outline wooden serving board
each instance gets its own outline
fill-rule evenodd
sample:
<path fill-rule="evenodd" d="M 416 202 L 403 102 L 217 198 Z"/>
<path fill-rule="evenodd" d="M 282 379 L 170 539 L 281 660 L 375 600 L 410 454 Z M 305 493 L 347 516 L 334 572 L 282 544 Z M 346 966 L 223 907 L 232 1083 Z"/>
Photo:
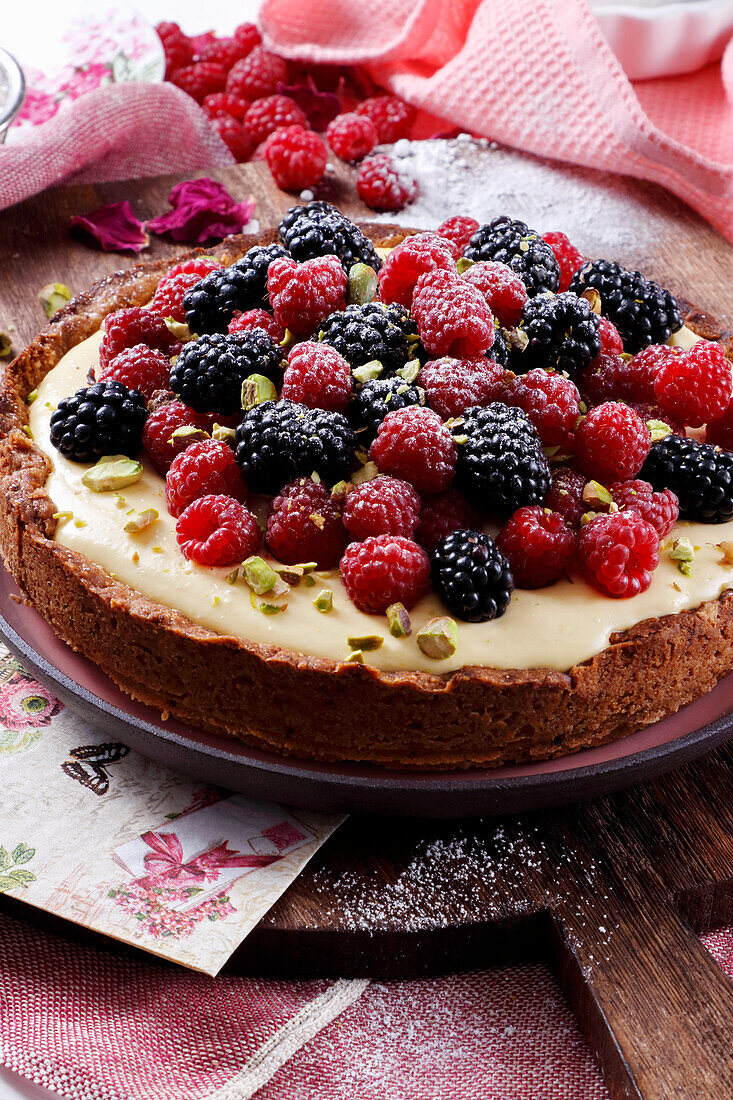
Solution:
<path fill-rule="evenodd" d="M 530 957 L 551 959 L 615 1100 L 725 1100 L 733 1095 L 733 988 L 697 937 L 701 932 L 733 924 L 733 746 L 728 745 L 678 772 L 609 798 L 540 813 L 460 822 L 391 821 L 353 817 L 320 852 L 234 956 L 231 968 L 269 974 L 405 977 Z M 68 235 L 68 218 L 107 202 L 128 198 L 141 219 L 162 212 L 173 178 L 58 189 L 0 214 L 0 247 L 6 260 L 0 279 L 0 329 L 13 323 L 16 349 L 34 337 L 45 321 L 35 294 L 47 282 L 60 281 L 79 291 L 99 277 L 137 260 L 99 252 Z M 638 233 L 598 220 L 574 236 L 579 247 L 638 266 L 699 306 L 728 320 L 733 249 L 696 215 L 658 187 L 624 180 L 630 202 L 649 211 Z M 580 181 L 597 195 L 605 186 L 618 214 L 620 182 L 557 168 L 551 203 L 537 181 L 547 166 L 502 150 L 467 153 L 486 182 L 483 217 L 506 211 L 544 228 L 566 228 L 562 212 L 574 203 Z M 216 172 L 238 199 L 254 192 L 262 225 L 276 221 L 293 199 L 275 189 L 265 166 L 253 164 Z M 324 194 L 351 215 L 368 219 L 370 214 L 354 197 L 349 170 L 339 169 Z M 181 248 L 154 237 L 147 257 L 171 255 Z M 0 903 L 31 919 L 40 919 L 10 898 Z M 503 168 L 511 169 L 512 190 L 501 184 Z M 457 211 L 448 194 L 442 217 Z"/>

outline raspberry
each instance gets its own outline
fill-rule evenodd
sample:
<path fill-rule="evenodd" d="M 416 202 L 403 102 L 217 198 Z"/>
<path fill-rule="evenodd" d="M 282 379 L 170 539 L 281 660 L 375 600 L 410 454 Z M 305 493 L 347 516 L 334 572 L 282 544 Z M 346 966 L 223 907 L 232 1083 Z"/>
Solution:
<path fill-rule="evenodd" d="M 373 123 L 368 117 L 351 112 L 347 112 L 339 115 L 329 123 L 326 132 L 326 139 L 333 152 L 342 160 L 353 163 L 361 160 L 368 154 L 372 152 L 378 141 L 377 131 Z"/>
<path fill-rule="evenodd" d="M 288 71 L 287 63 L 281 58 L 259 45 L 254 47 L 248 55 L 234 64 L 230 70 L 226 82 L 226 91 L 240 98 L 252 101 L 275 94 L 280 83 L 287 83 Z"/>
<path fill-rule="evenodd" d="M 294 100 L 284 95 L 272 95 L 254 101 L 248 108 L 244 122 L 244 126 L 254 146 L 263 141 L 276 130 L 293 125 L 308 129 L 307 117 Z"/>
<path fill-rule="evenodd" d="M 128 307 L 109 314 L 105 319 L 103 326 L 104 333 L 99 350 L 99 365 L 103 370 L 122 350 L 142 343 L 167 353 L 177 341 L 175 336 L 170 332 L 162 318 L 155 313 L 140 307 Z"/>
<path fill-rule="evenodd" d="M 399 535 L 412 539 L 415 534 L 421 502 L 416 490 L 409 483 L 387 476 L 381 475 L 358 486 L 348 493 L 344 507 L 344 525 L 353 539 L 360 541 L 370 537 L 384 534 Z"/>
<path fill-rule="evenodd" d="M 618 354 L 602 351 L 576 378 L 581 393 L 587 404 L 594 405 L 616 400 L 645 402 L 654 400 L 653 378 L 656 368 L 650 371 L 650 366 L 642 358 L 643 352 L 631 360 Z"/>
<path fill-rule="evenodd" d="M 292 125 L 279 130 L 269 136 L 265 145 L 265 158 L 277 185 L 284 190 L 298 191 L 315 186 L 323 177 L 328 157 L 327 149 L 321 138 L 316 134 L 297 125 Z"/>
<path fill-rule="evenodd" d="M 233 498 L 223 495 L 206 495 L 195 500 L 183 511 L 176 523 L 176 534 L 178 543 L 185 557 L 199 564 L 209 566 L 229 566 L 242 561 L 257 551 L 261 543 L 261 533 L 255 517 L 243 504 Z"/>
<path fill-rule="evenodd" d="M 208 95 L 204 98 L 203 105 L 204 109 L 211 119 L 222 116 L 230 116 L 241 123 L 250 106 L 249 102 L 228 93 L 222 92 Z"/>
<path fill-rule="evenodd" d="M 430 562 L 424 550 L 414 542 L 402 536 L 385 534 L 368 538 L 361 542 L 352 542 L 346 549 L 340 563 L 342 580 L 348 595 L 358 609 L 366 613 L 382 614 L 393 603 L 400 602 L 408 609 L 412 608 L 428 590 L 430 579 Z"/>
<path fill-rule="evenodd" d="M 342 413 L 346 412 L 353 385 L 351 372 L 347 361 L 326 343 L 301 342 L 294 347 L 290 353 L 284 374 L 281 397 L 303 404 L 310 408 L 320 408 Z"/>
<path fill-rule="evenodd" d="M 598 329 L 601 340 L 601 351 L 620 355 L 623 351 L 623 342 L 619 332 L 615 325 L 604 316 L 598 316 L 599 329 Z"/>
<path fill-rule="evenodd" d="M 549 373 L 538 367 L 525 375 L 514 378 L 508 385 L 505 399 L 507 404 L 522 408 L 535 427 L 543 443 L 547 446 L 568 446 L 580 414 L 580 395 L 574 383 L 561 375 Z"/>
<path fill-rule="evenodd" d="M 420 276 L 415 287 L 412 310 L 422 342 L 427 350 L 438 356 L 447 355 L 456 358 L 470 358 L 487 351 L 494 343 L 494 326 L 491 311 L 479 290 L 448 272 L 439 269 Z"/>
<path fill-rule="evenodd" d="M 464 215 L 455 215 L 444 221 L 435 232 L 439 236 L 449 241 L 458 249 L 459 255 L 462 254 L 470 239 L 480 227 L 480 223 L 474 219 Z"/>
<path fill-rule="evenodd" d="M 723 416 L 711 421 L 707 423 L 705 433 L 705 443 L 712 444 L 718 446 L 727 451 L 733 451 L 733 405 L 730 404 Z"/>
<path fill-rule="evenodd" d="M 608 488 L 619 511 L 635 511 L 654 527 L 660 539 L 669 534 L 679 517 L 679 504 L 677 496 L 669 489 L 656 493 L 651 484 L 642 480 L 632 480 L 613 484 Z"/>
<path fill-rule="evenodd" d="M 552 511 L 561 515 L 568 525 L 577 530 L 580 526 L 582 517 L 588 510 L 582 496 L 587 480 L 584 474 L 571 466 L 560 466 L 553 471 L 551 485 L 545 501 L 545 506 Z"/>
<path fill-rule="evenodd" d="M 436 592 L 451 612 L 464 621 L 485 622 L 501 616 L 507 610 L 514 587 L 514 581 L 509 564 L 490 538 L 478 530 L 459 530 L 445 536 L 432 555 L 432 578 Z"/>
<path fill-rule="evenodd" d="M 243 503 L 247 502 L 247 489 L 232 450 L 225 443 L 210 439 L 192 443 L 174 459 L 166 475 L 165 495 L 170 514 L 177 518 L 194 500 L 207 495 L 222 495 L 233 498 Z"/>
<path fill-rule="evenodd" d="M 242 124 L 232 117 L 227 115 L 220 115 L 210 120 L 211 128 L 217 132 L 239 164 L 247 161 L 254 150 L 255 144 Z"/>
<path fill-rule="evenodd" d="M 300 478 L 282 489 L 272 502 L 268 518 L 265 538 L 269 551 L 280 561 L 289 565 L 315 561 L 320 569 L 328 569 L 337 565 L 347 541 L 347 537 L 342 520 L 342 498 L 333 496 L 323 485 L 308 478 Z"/>
<path fill-rule="evenodd" d="M 206 96 L 224 91 L 227 80 L 227 70 L 219 64 L 204 61 L 183 67 L 172 74 L 171 81 L 194 99 L 201 104 Z"/>
<path fill-rule="evenodd" d="M 386 258 L 379 273 L 379 296 L 382 302 L 401 304 L 409 309 L 412 303 L 414 290 L 418 279 L 424 273 L 438 269 L 442 269 L 456 275 L 456 265 L 448 244 L 435 234 L 429 233 L 421 233 L 407 238 L 395 247 Z"/>
<path fill-rule="evenodd" d="M 261 44 L 262 41 L 260 33 L 256 25 L 251 23 L 244 23 L 237 26 L 233 33 L 233 37 L 239 48 L 240 52 L 240 57 L 245 57 L 250 54 L 255 47 Z"/>
<path fill-rule="evenodd" d="M 201 279 L 212 271 L 221 269 L 225 266 L 215 256 L 207 255 L 201 255 L 188 260 L 182 261 L 172 266 L 161 279 L 158 285 L 164 284 L 181 274 L 197 274 Z"/>
<path fill-rule="evenodd" d="M 441 493 L 423 498 L 416 535 L 416 539 L 428 552 L 432 552 L 446 535 L 461 529 L 480 529 L 482 522 L 480 512 L 458 491 L 451 488 Z"/>
<path fill-rule="evenodd" d="M 549 232 L 542 235 L 543 239 L 551 247 L 560 267 L 560 278 L 559 291 L 563 292 L 569 289 L 571 278 L 584 262 L 584 257 L 563 232 Z"/>
<path fill-rule="evenodd" d="M 234 39 L 224 37 L 214 39 L 206 42 L 196 52 L 195 58 L 196 62 L 210 62 L 220 65 L 227 72 L 242 56 L 240 47 Z"/>
<path fill-rule="evenodd" d="M 67 458 L 76 462 L 95 462 L 100 456 L 121 454 L 133 457 L 140 451 L 142 433 L 147 417 L 145 398 L 139 391 L 131 390 L 116 380 L 111 379 L 78 389 L 73 395 L 63 398 L 50 417 L 50 438 L 53 445 Z"/>
<path fill-rule="evenodd" d="M 139 390 L 149 399 L 156 390 L 169 390 L 170 362 L 161 351 L 151 348 L 144 344 L 138 344 L 131 348 L 125 348 L 99 373 L 97 381 L 116 380 L 131 390 Z"/>
<path fill-rule="evenodd" d="M 369 98 L 358 104 L 355 109 L 357 114 L 366 117 L 371 120 L 377 132 L 377 137 L 380 144 L 394 143 L 402 138 L 409 138 L 412 126 L 417 114 L 416 110 L 413 106 L 394 96 L 388 94 Z"/>
<path fill-rule="evenodd" d="M 182 31 L 177 23 L 165 22 L 157 25 L 156 29 L 164 48 L 166 63 L 165 79 L 170 80 L 172 74 L 177 70 L 190 64 L 193 59 L 193 49 L 191 41 Z"/>
<path fill-rule="evenodd" d="M 497 548 L 508 558 L 517 588 L 532 589 L 544 587 L 557 581 L 569 568 L 575 557 L 577 546 L 577 535 L 566 524 L 562 515 L 540 506 L 531 506 L 518 509 L 502 528 L 497 541 Z"/>
<path fill-rule="evenodd" d="M 252 328 L 261 328 L 270 335 L 276 344 L 282 344 L 285 339 L 286 333 L 285 328 L 276 321 L 273 315 L 262 309 L 252 309 L 243 313 L 236 311 L 228 326 L 228 333 L 242 332 Z"/>
<path fill-rule="evenodd" d="M 630 510 L 596 517 L 581 530 L 578 542 L 577 561 L 581 574 L 587 582 L 607 595 L 616 598 L 632 597 L 646 590 L 651 583 L 652 573 L 659 563 L 659 538 L 655 529 L 636 512 Z"/>
<path fill-rule="evenodd" d="M 698 427 L 723 415 L 728 407 L 733 391 L 733 376 L 730 363 L 720 345 L 709 341 L 701 340 L 685 353 L 666 359 L 659 368 L 654 381 L 654 388 L 657 400 L 663 409 L 692 427 Z"/>
<path fill-rule="evenodd" d="M 202 276 L 194 273 L 182 273 L 172 278 L 165 278 L 160 281 L 157 288 L 150 307 L 151 311 L 163 319 L 170 318 L 181 323 L 185 323 L 185 310 L 183 302 L 184 295 L 192 286 L 201 281 Z"/>
<path fill-rule="evenodd" d="M 396 163 L 386 154 L 377 154 L 363 161 L 357 171 L 356 180 L 357 191 L 361 199 L 374 211 L 397 212 L 416 199 L 420 190 L 417 181 L 400 170 Z"/>
<path fill-rule="evenodd" d="M 268 293 L 276 321 L 296 334 L 309 334 L 314 332 L 320 323 L 336 311 L 344 309 L 347 280 L 340 261 L 335 256 L 324 256 L 299 263 L 287 258 L 276 260 L 269 266 L 267 280 Z"/>
<path fill-rule="evenodd" d="M 462 360 L 445 358 L 429 362 L 422 367 L 416 382 L 424 388 L 429 406 L 444 419 L 460 416 L 468 409 L 474 406 L 484 406 L 497 399 L 504 373 L 503 368 L 486 357 Z"/>
<path fill-rule="evenodd" d="M 521 318 L 524 304 L 528 301 L 527 290 L 521 278 L 505 264 L 494 261 L 481 261 L 472 265 L 463 275 L 464 280 L 474 286 L 481 292 L 492 312 L 502 326 L 509 328 L 515 327 Z"/>
<path fill-rule="evenodd" d="M 582 470 L 592 478 L 605 483 L 630 479 L 637 475 L 650 451 L 651 437 L 648 429 L 637 413 L 626 405 L 615 402 L 607 402 L 592 409 L 581 422 L 575 434 L 575 452 Z"/>
<path fill-rule="evenodd" d="M 427 408 L 411 405 L 388 414 L 379 426 L 377 435 L 370 448 L 369 456 L 377 465 L 380 471 L 409 482 L 421 493 L 436 493 L 447 489 L 454 475 L 457 455 L 454 440 L 438 414 Z"/>
<path fill-rule="evenodd" d="M 176 430 L 185 427 L 190 427 L 209 432 L 211 425 L 211 419 L 200 414 L 178 401 L 171 401 L 162 405 L 148 416 L 142 435 L 143 446 L 148 457 L 159 474 L 165 476 L 175 457 L 190 445 L 190 440 L 185 437 L 171 440 Z"/>

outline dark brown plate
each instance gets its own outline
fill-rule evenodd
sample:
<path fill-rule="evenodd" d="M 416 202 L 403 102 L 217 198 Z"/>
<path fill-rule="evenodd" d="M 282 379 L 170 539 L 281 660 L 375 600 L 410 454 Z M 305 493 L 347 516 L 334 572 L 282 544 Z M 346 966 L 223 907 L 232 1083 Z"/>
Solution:
<path fill-rule="evenodd" d="M 655 776 L 691 760 L 722 743 L 733 734 L 733 674 L 711 692 L 673 716 L 610 745 L 535 764 L 448 772 L 393 771 L 369 765 L 321 763 L 270 754 L 193 728 L 176 720 L 163 721 L 155 710 L 126 696 L 94 663 L 69 648 L 34 609 L 14 601 L 20 591 L 4 569 L 0 573 L 0 632 L 8 647 L 38 679 L 83 718 L 147 756 L 198 779 L 249 795 L 325 811 L 363 812 L 443 817 L 509 813 L 596 797 Z"/>

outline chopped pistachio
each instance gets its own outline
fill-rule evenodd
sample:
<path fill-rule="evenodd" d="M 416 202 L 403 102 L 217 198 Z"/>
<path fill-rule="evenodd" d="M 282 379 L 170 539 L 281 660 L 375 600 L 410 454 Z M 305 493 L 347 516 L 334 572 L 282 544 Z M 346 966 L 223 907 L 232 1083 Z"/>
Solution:
<path fill-rule="evenodd" d="M 87 525 L 87 521 L 82 519 L 78 518 L 74 520 L 75 527 L 82 529 Z"/>
<path fill-rule="evenodd" d="M 584 487 L 582 494 L 582 499 L 586 504 L 590 505 L 593 510 L 598 511 L 606 510 L 611 504 L 613 500 L 612 494 L 607 488 L 597 481 L 591 479 Z"/>
<path fill-rule="evenodd" d="M 309 516 L 309 520 L 322 531 L 325 527 L 325 518 L 322 514 L 318 513 L 311 513 Z"/>
<path fill-rule="evenodd" d="M 138 533 L 148 528 L 158 520 L 159 514 L 157 510 L 153 508 L 147 508 L 137 514 L 125 524 L 124 530 L 128 533 L 133 534 Z"/>
<path fill-rule="evenodd" d="M 273 615 L 287 610 L 288 604 L 276 604 L 257 600 L 254 591 L 250 596 L 250 600 L 252 607 L 266 615 Z"/>
<path fill-rule="evenodd" d="M 12 337 L 6 332 L 0 329 L 0 359 L 10 358 L 12 351 Z"/>
<path fill-rule="evenodd" d="M 459 275 L 463 275 L 470 267 L 474 266 L 475 261 L 471 260 L 466 257 L 461 257 L 457 262 L 457 270 Z"/>
<path fill-rule="evenodd" d="M 419 630 L 416 636 L 417 645 L 425 655 L 433 659 L 439 660 L 446 659 L 455 653 L 458 645 L 458 630 L 456 622 L 448 617 L 438 617 L 432 619 Z"/>
<path fill-rule="evenodd" d="M 382 375 L 384 368 L 382 363 L 378 360 L 372 360 L 353 369 L 352 374 L 356 381 L 362 384 L 378 378 Z"/>
<path fill-rule="evenodd" d="M 28 424 L 22 426 L 22 430 L 28 438 L 33 439 L 33 434 L 32 430 Z"/>
<path fill-rule="evenodd" d="M 304 578 L 304 582 L 307 587 L 314 587 L 316 582 L 312 576 L 306 575 Z"/>
<path fill-rule="evenodd" d="M 286 327 L 284 336 L 282 341 L 280 341 L 278 346 L 282 347 L 284 349 L 288 349 L 295 341 L 295 337 L 292 331 Z"/>
<path fill-rule="evenodd" d="M 598 315 L 601 313 L 601 297 L 597 289 L 593 287 L 587 287 L 584 291 L 581 297 L 587 300 L 591 307 L 592 312 Z"/>
<path fill-rule="evenodd" d="M 310 475 L 310 479 L 316 484 L 321 484 L 321 478 L 318 472 L 314 470 Z"/>
<path fill-rule="evenodd" d="M 344 660 L 344 663 L 364 664 L 364 656 L 362 650 L 356 649 L 351 652 Z"/>
<path fill-rule="evenodd" d="M 382 636 L 376 635 L 368 635 L 364 636 L 348 636 L 347 643 L 351 649 L 366 652 L 377 650 L 382 647 L 384 640 Z"/>
<path fill-rule="evenodd" d="M 277 566 L 275 570 L 281 579 L 286 582 L 289 586 L 294 587 L 298 585 L 308 572 L 310 572 L 317 567 L 317 563 L 312 562 L 308 563 L 301 563 L 290 565 Z"/>
<path fill-rule="evenodd" d="M 669 557 L 677 563 L 677 568 L 683 575 L 690 576 L 692 571 L 692 563 L 694 559 L 695 549 L 688 538 L 682 537 L 673 541 L 671 546 L 668 551 Z"/>
<path fill-rule="evenodd" d="M 120 489 L 136 483 L 141 480 L 143 473 L 143 467 L 141 463 L 124 455 L 111 455 L 102 457 L 95 465 L 86 471 L 82 477 L 82 481 L 85 486 L 95 492 L 108 492 Z"/>
<path fill-rule="evenodd" d="M 374 479 L 378 474 L 378 468 L 374 462 L 367 461 L 361 468 L 352 475 L 351 481 L 353 486 L 357 486 Z"/>
<path fill-rule="evenodd" d="M 354 488 L 353 484 L 347 481 L 341 480 L 332 487 L 331 494 L 332 497 L 346 495 Z"/>
<path fill-rule="evenodd" d="M 152 547 L 152 551 L 155 553 L 163 553 L 163 547 L 159 545 L 157 545 Z"/>
<path fill-rule="evenodd" d="M 229 444 L 233 444 L 235 442 L 236 434 L 235 429 L 215 423 L 212 430 L 212 439 Z"/>
<path fill-rule="evenodd" d="M 125 498 L 119 493 L 115 492 L 115 503 L 117 508 L 122 509 L 126 507 L 127 502 Z"/>
<path fill-rule="evenodd" d="M 277 574 L 263 558 L 252 555 L 242 563 L 242 574 L 244 579 L 253 592 L 259 595 L 263 595 L 273 590 L 277 584 L 278 578 Z"/>
<path fill-rule="evenodd" d="M 330 612 L 333 608 L 333 591 L 329 589 L 322 589 L 313 600 L 313 606 L 320 612 L 325 614 Z"/>
<path fill-rule="evenodd" d="M 510 329 L 502 329 L 505 339 L 510 350 L 515 350 L 519 352 L 523 352 L 529 344 L 529 338 L 523 330 L 516 328 Z"/>
<path fill-rule="evenodd" d="M 716 545 L 722 554 L 722 557 L 719 564 L 733 565 L 733 541 L 724 541 Z"/>
<path fill-rule="evenodd" d="M 210 437 L 207 432 L 192 425 L 184 425 L 175 429 L 168 441 L 169 445 L 182 441 L 189 443 L 206 440 Z"/>
<path fill-rule="evenodd" d="M 277 391 L 272 381 L 264 375 L 254 373 L 244 380 L 241 387 L 241 406 L 244 411 L 249 411 L 258 405 L 271 400 L 277 400 Z"/>
<path fill-rule="evenodd" d="M 184 343 L 189 342 L 194 339 L 194 335 L 186 323 L 177 321 L 171 316 L 164 318 L 164 322 L 169 331 L 175 336 L 177 340 Z"/>
<path fill-rule="evenodd" d="M 378 283 L 376 272 L 372 267 L 360 262 L 353 265 L 350 269 L 348 275 L 347 300 L 348 304 L 364 304 L 371 303 L 376 295 Z"/>
<path fill-rule="evenodd" d="M 27 396 L 26 400 L 26 404 L 30 406 L 34 403 L 38 396 L 38 390 L 34 388 Z"/>
<path fill-rule="evenodd" d="M 388 606 L 386 610 L 386 615 L 389 627 L 390 634 L 394 637 L 405 637 L 410 635 L 412 630 L 411 618 L 407 610 L 402 603 L 397 602 Z"/>
<path fill-rule="evenodd" d="M 367 451 L 361 448 L 357 448 L 355 451 L 355 457 L 358 462 L 361 466 L 365 465 L 368 461 L 368 455 Z"/>
<path fill-rule="evenodd" d="M 38 293 L 38 298 L 48 318 L 52 318 L 57 311 L 72 299 L 72 293 L 66 285 L 57 282 L 47 284 Z"/>
<path fill-rule="evenodd" d="M 57 521 L 63 519 L 73 519 L 73 511 L 59 511 L 52 514 L 52 518 Z"/>
<path fill-rule="evenodd" d="M 411 384 L 416 380 L 421 368 L 421 365 L 418 360 L 411 360 L 396 372 L 398 376 L 404 379 L 407 384 Z"/>
<path fill-rule="evenodd" d="M 468 441 L 468 435 L 464 433 L 453 437 L 454 443 L 458 445 L 465 445 Z"/>
<path fill-rule="evenodd" d="M 671 428 L 666 422 L 659 420 L 648 420 L 647 427 L 650 433 L 652 444 L 666 438 L 671 432 Z"/>
<path fill-rule="evenodd" d="M 239 573 L 239 566 L 229 573 L 230 574 L 225 575 L 225 580 L 228 584 L 233 585 L 236 581 L 238 577 Z"/>

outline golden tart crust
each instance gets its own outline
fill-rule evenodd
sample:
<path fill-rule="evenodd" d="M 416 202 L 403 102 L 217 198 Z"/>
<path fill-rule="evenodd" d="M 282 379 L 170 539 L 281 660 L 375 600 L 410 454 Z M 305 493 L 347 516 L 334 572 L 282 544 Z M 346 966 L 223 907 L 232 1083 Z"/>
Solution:
<path fill-rule="evenodd" d="M 415 671 L 388 672 L 363 665 L 341 663 L 212 632 L 124 585 L 87 558 L 54 541 L 56 508 L 44 489 L 51 463 L 22 430 L 28 421 L 26 397 L 70 349 L 96 332 L 107 314 L 121 307 L 148 303 L 160 278 L 179 258 L 140 265 L 101 280 L 57 314 L 50 326 L 7 367 L 0 395 L 0 553 L 23 593 L 63 640 L 96 663 L 127 694 L 193 726 L 277 753 L 323 760 L 372 761 L 389 767 L 443 769 L 487 766 L 541 760 L 613 741 L 668 715 L 705 693 L 733 668 L 733 591 L 691 610 L 647 620 L 613 637 L 606 650 L 564 672 L 541 668 L 501 670 L 479 665 L 444 674 Z M 680 300 L 686 324 L 704 338 L 720 340 L 731 357 L 733 336 L 712 317 Z M 234 236 L 209 251 L 231 264 L 254 245 L 275 240 L 273 231 L 253 236 Z M 362 226 L 380 245 L 393 245 L 405 234 L 397 227 L 369 224 Z"/>

